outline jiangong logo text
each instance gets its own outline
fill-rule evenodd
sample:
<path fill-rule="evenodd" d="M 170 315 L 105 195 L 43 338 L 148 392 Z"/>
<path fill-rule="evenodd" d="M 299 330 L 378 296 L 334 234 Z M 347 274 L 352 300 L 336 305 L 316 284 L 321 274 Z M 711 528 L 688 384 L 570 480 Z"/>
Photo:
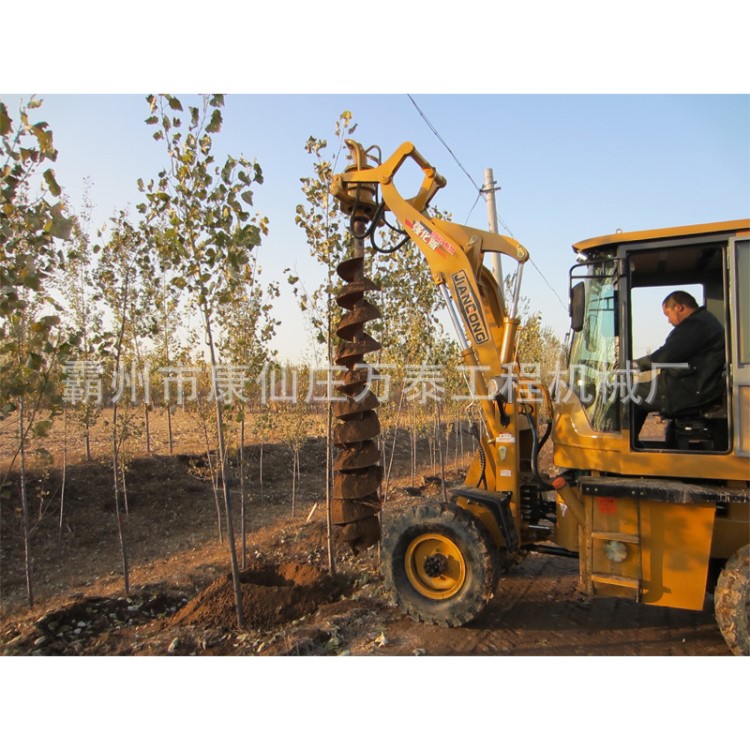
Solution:
<path fill-rule="evenodd" d="M 452 276 L 456 292 L 459 305 L 464 318 L 474 339 L 477 344 L 482 344 L 488 341 L 489 337 L 487 329 L 479 303 L 467 277 L 466 272 L 460 271 Z"/>

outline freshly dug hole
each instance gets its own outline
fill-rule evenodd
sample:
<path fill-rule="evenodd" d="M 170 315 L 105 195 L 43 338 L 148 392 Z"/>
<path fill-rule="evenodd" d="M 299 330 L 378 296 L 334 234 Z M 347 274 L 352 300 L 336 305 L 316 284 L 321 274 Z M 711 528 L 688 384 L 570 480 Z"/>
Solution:
<path fill-rule="evenodd" d="M 332 577 L 322 570 L 304 563 L 288 562 L 278 565 L 265 565 L 251 566 L 240 573 L 240 579 L 245 623 L 248 628 L 261 629 L 281 624 L 314 612 L 319 606 L 334 601 L 352 590 L 352 580 L 340 575 Z M 175 614 L 171 621 L 175 625 L 230 629 L 237 629 L 237 618 L 231 573 L 216 580 Z"/>

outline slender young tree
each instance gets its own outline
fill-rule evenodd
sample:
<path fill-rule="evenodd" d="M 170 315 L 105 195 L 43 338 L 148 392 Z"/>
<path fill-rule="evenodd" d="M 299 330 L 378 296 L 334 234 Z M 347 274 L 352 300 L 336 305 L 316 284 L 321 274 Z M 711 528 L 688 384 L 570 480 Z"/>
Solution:
<path fill-rule="evenodd" d="M 249 264 L 241 271 L 245 281 L 234 289 L 232 299 L 218 310 L 218 320 L 222 330 L 220 345 L 224 366 L 221 373 L 221 384 L 229 410 L 233 413 L 239 426 L 236 450 L 240 505 L 241 547 L 242 568 L 247 566 L 247 504 L 245 451 L 247 418 L 252 406 L 253 397 L 258 389 L 253 387 L 261 376 L 264 368 L 277 354 L 270 344 L 279 323 L 273 316 L 272 300 L 279 296 L 278 284 L 271 283 L 264 287 L 260 283 L 261 268 L 256 247 Z"/>
<path fill-rule="evenodd" d="M 53 200 L 62 195 L 54 171 L 44 164 L 57 159 L 52 132 L 46 122 L 32 122 L 31 112 L 41 107 L 42 101 L 32 97 L 27 103 L 21 103 L 17 117 L 12 118 L 5 103 L 0 101 L 0 228 L 0 419 L 16 416 L 18 440 L 7 472 L 0 481 L 0 488 L 4 485 L 17 460 L 20 464 L 19 491 L 21 502 L 28 604 L 34 606 L 29 507 L 26 482 L 26 460 L 32 435 L 44 435 L 49 428 L 59 400 L 52 376 L 54 370 L 75 344 L 75 338 L 63 335 L 58 307 L 49 292 L 49 280 L 62 259 L 53 239 L 69 237 L 72 222 L 65 217 L 63 203 Z"/>
<path fill-rule="evenodd" d="M 203 96 L 197 106 L 189 106 L 186 119 L 181 101 L 173 95 L 147 96 L 150 115 L 146 122 L 154 128 L 154 139 L 164 142 L 168 157 L 167 167 L 148 183 L 138 182 L 146 200 L 139 207 L 153 228 L 154 236 L 164 269 L 173 272 L 172 282 L 186 292 L 202 318 L 213 381 L 219 467 L 227 520 L 233 582 L 239 627 L 245 628 L 229 488 L 226 467 L 227 458 L 223 406 L 216 388 L 218 357 L 216 318 L 218 307 L 231 301 L 253 251 L 267 232 L 267 218 L 250 215 L 249 209 L 253 204 L 252 185 L 263 183 L 261 166 L 239 157 L 228 156 L 222 165 L 217 164 L 213 152 L 213 136 L 221 131 L 224 99 L 221 95 Z"/>
<path fill-rule="evenodd" d="M 74 356 L 77 362 L 97 363 L 102 343 L 103 317 L 94 285 L 93 276 L 96 260 L 91 235 L 91 220 L 93 205 L 91 196 L 92 184 L 90 180 L 85 180 L 81 207 L 73 218 L 71 239 L 64 246 L 64 263 L 55 276 L 56 293 L 65 299 L 64 322 L 70 331 L 77 333 L 80 338 L 80 345 Z M 83 430 L 86 460 L 91 461 L 91 430 L 101 415 L 101 406 L 95 399 L 81 398 L 70 404 L 66 401 L 65 408 Z"/>
<path fill-rule="evenodd" d="M 189 353 L 189 348 L 180 338 L 179 334 L 184 324 L 184 308 L 182 302 L 183 292 L 169 280 L 166 272 L 155 263 L 152 273 L 146 281 L 149 298 L 152 300 L 154 310 L 157 316 L 157 326 L 154 336 L 154 344 L 150 357 L 151 369 L 155 372 L 160 371 L 169 371 L 169 368 L 179 367 L 185 363 Z M 166 399 L 161 403 L 167 419 L 167 435 L 169 454 L 174 454 L 173 405 Z M 162 397 L 156 390 L 153 395 L 156 403 Z"/>
<path fill-rule="evenodd" d="M 125 518 L 128 514 L 126 461 L 124 447 L 133 423 L 132 405 L 138 388 L 138 370 L 133 367 L 139 321 L 137 313 L 139 306 L 134 300 L 141 294 L 140 279 L 147 256 L 144 250 L 144 238 L 125 213 L 121 212 L 111 220 L 109 240 L 98 251 L 100 259 L 95 276 L 95 281 L 102 299 L 109 311 L 112 328 L 109 334 L 109 346 L 106 352 L 112 367 L 112 381 L 111 448 L 115 509 L 122 564 L 125 593 L 129 594 L 129 565 L 126 540 Z"/>
<path fill-rule="evenodd" d="M 322 265 L 326 277 L 318 287 L 308 289 L 299 276 L 289 269 L 287 278 L 314 334 L 314 347 L 323 346 L 329 374 L 333 372 L 334 332 L 341 314 L 334 302 L 335 291 L 340 282 L 335 273 L 337 267 L 346 257 L 351 240 L 347 232 L 347 221 L 330 192 L 331 183 L 337 168 L 343 161 L 344 140 L 356 130 L 351 111 L 343 111 L 335 125 L 335 141 L 329 154 L 327 140 L 309 137 L 305 145 L 306 152 L 314 158 L 312 175 L 301 179 L 305 203 L 297 205 L 295 222 L 305 233 L 310 255 Z M 329 571 L 335 573 L 335 555 L 331 517 L 333 456 L 333 405 L 329 398 L 326 419 L 326 509 Z"/>

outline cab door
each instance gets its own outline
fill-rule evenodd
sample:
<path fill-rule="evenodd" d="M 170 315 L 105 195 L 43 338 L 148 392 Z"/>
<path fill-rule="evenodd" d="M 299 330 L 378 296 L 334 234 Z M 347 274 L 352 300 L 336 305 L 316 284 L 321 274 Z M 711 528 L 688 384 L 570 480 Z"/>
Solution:
<path fill-rule="evenodd" d="M 730 285 L 730 312 L 732 328 L 731 343 L 731 380 L 733 421 L 734 427 L 734 450 L 737 455 L 750 456 L 750 239 L 747 235 L 733 238 L 730 243 L 729 250 Z"/>

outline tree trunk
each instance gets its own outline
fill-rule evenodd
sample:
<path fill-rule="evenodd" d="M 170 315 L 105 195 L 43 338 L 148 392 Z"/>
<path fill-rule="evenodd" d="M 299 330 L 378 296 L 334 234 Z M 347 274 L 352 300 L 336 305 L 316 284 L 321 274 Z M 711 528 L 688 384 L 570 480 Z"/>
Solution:
<path fill-rule="evenodd" d="M 129 596 L 129 568 L 124 525 L 124 516 L 121 510 L 120 503 L 119 480 L 119 450 L 117 428 L 118 405 L 116 402 L 113 407 L 113 427 L 112 442 L 113 464 L 113 486 L 117 524 L 121 553 L 121 557 L 123 572 L 125 594 Z"/>
<path fill-rule="evenodd" d="M 293 453 L 292 472 L 292 488 L 291 492 L 292 510 L 292 517 L 294 517 L 295 509 L 296 492 L 297 482 L 297 472 L 296 468 L 298 457 L 298 452 L 296 448 L 291 449 Z"/>
<path fill-rule="evenodd" d="M 455 434 L 455 438 L 453 442 L 453 463 L 458 467 L 458 455 L 459 457 L 458 448 L 461 430 L 461 422 L 457 419 L 453 421 L 453 431 Z"/>
<path fill-rule="evenodd" d="M 239 570 L 237 558 L 233 522 L 231 500 L 226 474 L 226 454 L 222 405 L 216 390 L 216 356 L 211 324 L 208 310 L 204 307 L 204 315 L 213 377 L 212 382 L 217 429 L 220 475 L 223 491 L 229 542 L 233 585 L 238 625 L 239 629 L 245 629 L 245 624 Z"/>
<path fill-rule="evenodd" d="M 326 508 L 327 550 L 329 574 L 333 576 L 336 572 L 335 553 L 333 538 L 332 510 L 331 505 L 332 498 L 333 466 L 333 408 L 332 401 L 328 399 L 327 407 L 326 426 Z"/>
<path fill-rule="evenodd" d="M 118 415 L 119 399 L 113 402 L 112 429 L 112 455 L 114 500 L 123 571 L 124 586 L 125 594 L 129 596 L 129 565 L 126 545 L 125 526 L 125 520 L 120 505 L 119 476 L 120 472 L 119 459 L 120 442 L 118 432 Z M 122 355 L 122 351 L 127 318 L 127 303 L 129 292 L 130 279 L 128 275 L 124 281 L 120 326 L 115 351 L 114 371 L 119 374 Z"/>
<path fill-rule="evenodd" d="M 247 568 L 247 529 L 246 506 L 245 480 L 244 457 L 245 429 L 245 415 L 243 410 L 240 429 L 240 440 L 238 460 L 240 484 L 241 520 L 242 568 Z"/>
<path fill-rule="evenodd" d="M 443 501 L 447 503 L 448 501 L 446 484 L 445 465 L 445 459 L 442 444 L 442 439 L 440 403 L 436 400 L 436 423 L 437 427 L 436 432 L 436 438 L 438 442 L 438 448 L 441 472 Z"/>
<path fill-rule="evenodd" d="M 262 505 L 264 502 L 264 486 L 263 471 L 264 449 L 264 442 L 265 441 L 261 440 L 259 452 L 259 485 L 260 501 Z"/>
<path fill-rule="evenodd" d="M 388 497 L 389 483 L 395 455 L 401 413 L 403 405 L 404 392 L 402 388 L 400 396 L 393 428 L 393 439 L 390 457 L 385 475 L 385 481 L 383 495 L 383 504 L 385 505 Z"/>
<path fill-rule="evenodd" d="M 417 445 L 418 441 L 417 430 L 416 417 L 413 417 L 412 421 L 411 430 L 411 465 L 412 483 L 416 485 L 417 481 Z"/>
<path fill-rule="evenodd" d="M 60 500 L 60 507 L 58 529 L 58 541 L 61 542 L 62 538 L 64 518 L 64 510 L 66 483 L 67 467 L 67 450 L 68 428 L 68 410 L 64 407 L 63 414 L 64 429 L 63 438 L 63 457 Z"/>
<path fill-rule="evenodd" d="M 20 488 L 19 486 L 22 512 L 25 564 L 25 573 L 28 603 L 30 608 L 34 606 L 32 563 L 32 557 L 30 539 L 30 524 L 28 500 L 26 481 L 26 446 L 24 401 L 22 397 L 19 402 L 19 425 L 20 447 Z"/>
<path fill-rule="evenodd" d="M 168 318 L 168 304 L 166 295 L 163 291 L 162 301 L 163 299 L 163 310 L 164 352 L 167 367 L 171 366 L 170 357 L 169 337 Z M 173 441 L 172 414 L 168 400 L 165 404 L 167 412 L 168 438 L 169 442 L 169 450 L 171 456 L 173 452 L 174 445 Z M 164 274 L 162 276 L 162 285 L 165 284 Z"/>
<path fill-rule="evenodd" d="M 126 466 L 124 461 L 120 461 L 120 471 L 122 486 L 123 505 L 124 507 L 126 517 L 129 515 L 129 511 L 128 494 L 126 476 Z"/>
<path fill-rule="evenodd" d="M 218 491 L 218 485 L 219 481 L 218 470 L 214 468 L 214 465 L 211 458 L 211 452 L 210 443 L 207 426 L 203 423 L 204 436 L 206 447 L 206 456 L 211 478 L 212 489 L 214 497 L 217 517 L 217 525 L 219 537 L 219 541 L 223 543 L 223 535 L 221 519 L 221 506 Z"/>
<path fill-rule="evenodd" d="M 148 455 L 151 455 L 152 450 L 151 447 L 150 422 L 150 404 L 145 402 L 144 407 L 145 435 L 146 441 L 146 450 Z"/>
<path fill-rule="evenodd" d="M 167 419 L 168 431 L 169 451 L 170 455 L 173 455 L 174 442 L 173 439 L 172 416 L 171 409 L 169 403 L 166 404 Z"/>

